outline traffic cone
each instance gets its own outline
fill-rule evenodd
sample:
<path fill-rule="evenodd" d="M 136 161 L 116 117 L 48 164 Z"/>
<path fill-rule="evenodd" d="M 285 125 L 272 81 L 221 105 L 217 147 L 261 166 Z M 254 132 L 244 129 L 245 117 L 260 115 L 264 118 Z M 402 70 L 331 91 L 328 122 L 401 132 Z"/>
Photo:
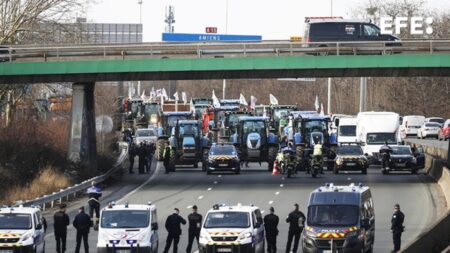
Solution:
<path fill-rule="evenodd" d="M 278 161 L 276 160 L 275 159 L 273 169 L 272 176 L 277 176 L 278 174 Z"/>

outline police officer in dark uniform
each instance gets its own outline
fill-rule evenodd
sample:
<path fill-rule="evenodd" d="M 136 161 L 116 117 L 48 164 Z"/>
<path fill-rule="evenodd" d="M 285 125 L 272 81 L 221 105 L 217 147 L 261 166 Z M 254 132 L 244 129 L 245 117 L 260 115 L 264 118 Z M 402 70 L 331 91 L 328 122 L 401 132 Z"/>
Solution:
<path fill-rule="evenodd" d="M 93 220 L 92 222 L 95 230 L 97 228 L 100 214 L 100 204 L 99 199 L 102 195 L 102 190 L 98 187 L 97 186 L 95 181 L 93 181 L 90 188 L 89 187 L 87 191 L 88 195 L 89 213 L 89 215 L 92 221 L 93 217 L 95 211 L 95 223 Z"/>
<path fill-rule="evenodd" d="M 69 216 L 65 213 L 66 211 L 66 204 L 60 204 L 59 208 L 60 210 L 54 214 L 54 232 L 56 243 L 56 252 L 59 253 L 65 253 L 66 249 L 67 227 L 70 223 L 70 221 Z"/>
<path fill-rule="evenodd" d="M 189 228 L 188 231 L 189 232 L 188 237 L 188 244 L 186 250 L 187 253 L 191 253 L 192 245 L 195 238 L 198 246 L 199 240 L 200 232 L 202 220 L 202 215 L 198 213 L 198 209 L 196 205 L 195 204 L 192 208 L 192 213 L 188 215 Z"/>
<path fill-rule="evenodd" d="M 379 154 L 381 155 L 382 161 L 382 170 L 385 171 L 388 166 L 389 168 L 389 163 L 390 155 L 392 152 L 392 148 L 389 146 L 387 141 L 385 141 L 384 145 L 380 147 Z"/>
<path fill-rule="evenodd" d="M 136 154 L 136 148 L 137 148 L 134 143 L 131 143 L 130 147 L 129 145 L 128 153 L 129 163 L 130 161 L 129 173 L 132 174 L 133 172 L 134 163 Z"/>
<path fill-rule="evenodd" d="M 264 223 L 266 235 L 267 245 L 267 249 L 268 253 L 276 253 L 277 249 L 276 244 L 276 238 L 278 234 L 278 230 L 279 218 L 278 216 L 274 214 L 274 208 L 270 206 L 270 214 L 266 215 L 264 218 Z"/>
<path fill-rule="evenodd" d="M 288 239 L 286 249 L 286 253 L 289 253 L 291 248 L 292 241 L 294 238 L 294 244 L 293 253 L 297 253 L 300 236 L 303 230 L 305 218 L 305 215 L 300 211 L 299 210 L 299 206 L 296 202 L 296 204 L 294 204 L 294 210 L 290 213 L 286 219 L 286 222 L 289 223 L 289 228 Z"/>
<path fill-rule="evenodd" d="M 173 253 L 177 253 L 180 236 L 182 232 L 181 229 L 181 224 L 185 225 L 186 224 L 186 220 L 179 215 L 179 209 L 175 207 L 174 211 L 176 211 L 171 215 L 169 215 L 165 223 L 166 230 L 168 231 L 167 239 L 166 240 L 166 244 L 163 252 L 168 253 L 173 240 Z"/>
<path fill-rule="evenodd" d="M 138 149 L 138 157 L 139 159 L 138 164 L 138 168 L 139 174 L 143 174 L 144 172 L 144 167 L 146 163 L 146 147 L 145 147 L 143 142 L 142 141 Z"/>
<path fill-rule="evenodd" d="M 77 231 L 76 236 L 76 246 L 75 253 L 79 253 L 82 240 L 83 240 L 85 253 L 89 253 L 88 235 L 91 227 L 92 223 L 91 219 L 89 215 L 85 213 L 85 209 L 83 205 L 82 207 L 79 208 L 79 212 L 75 217 L 73 222 L 73 226 L 75 227 Z"/>
<path fill-rule="evenodd" d="M 169 142 L 166 142 L 166 145 L 163 154 L 163 163 L 165 168 L 165 172 L 167 175 L 170 171 L 170 155 L 171 151 L 170 144 Z"/>
<path fill-rule="evenodd" d="M 395 203 L 394 207 L 394 211 L 391 220 L 391 230 L 393 234 L 393 240 L 394 248 L 392 252 L 397 252 L 400 250 L 401 246 L 401 235 L 404 230 L 403 221 L 404 223 L 404 215 L 400 210 L 400 205 Z"/>

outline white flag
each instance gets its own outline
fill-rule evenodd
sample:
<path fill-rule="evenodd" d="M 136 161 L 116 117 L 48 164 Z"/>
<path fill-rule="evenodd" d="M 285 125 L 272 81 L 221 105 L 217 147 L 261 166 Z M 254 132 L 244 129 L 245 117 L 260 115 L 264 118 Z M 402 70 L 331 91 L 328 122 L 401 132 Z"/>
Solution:
<path fill-rule="evenodd" d="M 195 113 L 195 109 L 194 104 L 192 99 L 191 97 L 190 104 L 190 108 L 193 113 Z"/>
<path fill-rule="evenodd" d="M 220 108 L 220 102 L 218 98 L 216 96 L 214 91 L 213 89 L 212 94 L 213 106 L 218 108 L 219 106 Z"/>
<path fill-rule="evenodd" d="M 162 94 L 162 97 L 166 98 L 164 99 L 169 99 L 169 98 L 165 89 L 164 87 L 162 90 L 161 96 Z"/>
<path fill-rule="evenodd" d="M 176 102 L 177 101 L 179 100 L 178 93 L 178 92 L 175 92 L 173 95 L 173 96 Z"/>
<path fill-rule="evenodd" d="M 249 106 L 248 105 L 248 104 L 243 94 L 241 92 L 239 101 L 241 105 Z"/>
<path fill-rule="evenodd" d="M 256 106 L 257 98 L 253 96 L 251 96 L 251 100 L 250 105 L 251 109 L 253 109 L 254 110 Z"/>
<path fill-rule="evenodd" d="M 319 109 L 319 105 L 320 106 L 318 97 L 316 94 L 315 105 L 314 103 L 316 111 L 320 110 Z"/>
<path fill-rule="evenodd" d="M 274 105 L 278 105 L 278 101 L 276 97 L 274 95 L 270 94 L 270 104 Z"/>
<path fill-rule="evenodd" d="M 145 89 L 143 89 L 142 93 L 141 98 L 144 99 L 146 98 L 145 93 Z"/>
<path fill-rule="evenodd" d="M 162 90 L 161 89 L 157 89 L 156 92 L 156 96 L 158 97 L 162 96 Z"/>
<path fill-rule="evenodd" d="M 324 107 L 322 102 L 321 104 L 321 109 L 320 113 L 323 117 L 325 115 L 324 112 Z"/>
<path fill-rule="evenodd" d="M 267 117 L 267 113 L 265 105 L 263 108 L 263 117 Z"/>
<path fill-rule="evenodd" d="M 185 106 L 187 102 L 187 97 L 186 92 L 182 92 L 182 100 L 184 104 Z"/>
<path fill-rule="evenodd" d="M 157 95 L 156 94 L 154 87 L 153 86 L 150 93 L 150 97 L 153 98 Z"/>

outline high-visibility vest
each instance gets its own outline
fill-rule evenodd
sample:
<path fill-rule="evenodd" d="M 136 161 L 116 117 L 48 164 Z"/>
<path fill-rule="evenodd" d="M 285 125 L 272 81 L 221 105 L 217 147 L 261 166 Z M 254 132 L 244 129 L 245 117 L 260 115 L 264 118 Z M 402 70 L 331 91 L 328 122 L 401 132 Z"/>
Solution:
<path fill-rule="evenodd" d="M 320 144 L 315 144 L 313 154 L 315 156 L 321 156 L 322 154 L 322 145 Z"/>

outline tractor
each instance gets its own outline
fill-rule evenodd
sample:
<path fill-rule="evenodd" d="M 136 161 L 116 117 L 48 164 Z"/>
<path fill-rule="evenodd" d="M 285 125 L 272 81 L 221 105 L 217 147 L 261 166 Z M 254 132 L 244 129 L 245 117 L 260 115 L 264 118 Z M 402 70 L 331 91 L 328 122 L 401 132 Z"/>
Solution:
<path fill-rule="evenodd" d="M 172 129 L 171 133 L 171 137 L 169 139 L 171 150 L 170 162 L 169 165 L 172 171 L 175 171 L 175 165 L 193 165 L 194 168 L 198 168 L 198 163 L 201 162 L 204 164 L 203 159 L 205 153 L 207 154 L 209 150 L 210 145 L 209 140 L 203 137 L 201 131 L 201 125 L 200 121 L 196 120 L 177 120 L 175 125 Z"/>
<path fill-rule="evenodd" d="M 297 106 L 293 105 L 271 105 L 268 109 L 267 113 L 270 118 L 270 123 L 271 131 L 275 132 L 278 137 L 280 138 L 284 135 L 283 130 L 285 126 L 286 126 L 288 122 L 287 118 L 289 115 L 291 111 L 295 111 L 297 110 Z"/>
<path fill-rule="evenodd" d="M 278 152 L 278 140 L 275 134 L 269 132 L 268 117 L 245 116 L 243 117 L 239 117 L 239 121 L 237 127 L 237 131 L 231 137 L 231 141 L 236 147 L 239 153 L 241 161 L 248 162 L 268 162 L 268 170 L 272 172 L 274 162 Z"/>
<path fill-rule="evenodd" d="M 201 119 L 204 112 L 211 106 L 212 106 L 212 99 L 208 98 L 193 98 L 191 104 L 191 109 L 193 112 L 196 120 L 197 119 Z"/>
<path fill-rule="evenodd" d="M 292 120 L 292 134 L 288 135 L 293 137 L 292 141 L 296 147 L 297 161 L 302 161 L 303 152 L 307 143 L 308 143 L 312 150 L 315 144 L 314 140 L 318 139 L 324 147 L 324 151 L 323 160 L 326 165 L 328 170 L 332 170 L 334 166 L 335 151 L 337 147 L 337 139 L 335 134 L 329 134 L 330 117 L 312 113 L 306 112 L 297 114 Z M 300 166 L 304 165 L 304 163 L 298 162 Z"/>
<path fill-rule="evenodd" d="M 188 111 L 184 111 L 180 112 L 163 112 L 161 115 L 160 120 L 158 124 L 158 137 L 156 147 L 156 156 L 158 161 L 163 161 L 163 155 L 165 144 L 169 139 L 169 136 L 172 132 L 172 128 L 176 126 L 178 120 L 187 120 L 192 118 L 192 112 Z"/>
<path fill-rule="evenodd" d="M 225 119 L 224 122 L 224 126 L 222 126 L 221 131 L 221 135 L 222 139 L 227 139 L 225 140 L 229 141 L 231 136 L 237 131 L 237 127 L 239 122 L 239 118 L 245 116 L 252 116 L 252 113 L 248 111 L 226 111 L 224 115 Z"/>

